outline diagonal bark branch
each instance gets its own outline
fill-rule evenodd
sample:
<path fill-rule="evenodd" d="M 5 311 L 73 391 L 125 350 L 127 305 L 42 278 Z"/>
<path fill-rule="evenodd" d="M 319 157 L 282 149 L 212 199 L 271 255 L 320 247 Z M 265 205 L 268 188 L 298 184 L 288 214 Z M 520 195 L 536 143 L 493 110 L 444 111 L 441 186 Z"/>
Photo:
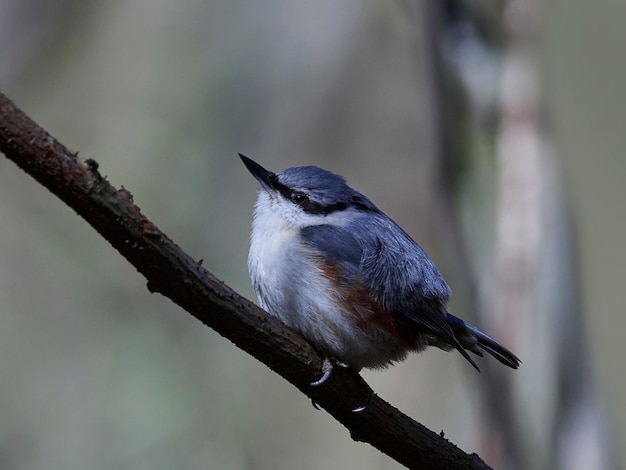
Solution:
<path fill-rule="evenodd" d="M 365 412 L 351 413 L 352 409 L 366 402 L 372 391 L 365 381 L 351 369 L 336 368 L 327 383 L 320 387 L 311 387 L 310 383 L 319 377 L 322 365 L 322 358 L 304 338 L 225 285 L 182 250 L 141 213 L 128 190 L 114 188 L 98 171 L 98 164 L 93 160 L 82 160 L 45 131 L 14 105 L 4 94 L 0 93 L 0 151 L 72 208 L 94 228 L 148 280 L 148 289 L 166 296 L 204 323 L 265 364 L 304 393 L 346 427 L 354 440 L 366 442 L 409 468 L 489 469 L 476 454 L 468 455 L 446 440 L 405 415 L 375 395 Z"/>

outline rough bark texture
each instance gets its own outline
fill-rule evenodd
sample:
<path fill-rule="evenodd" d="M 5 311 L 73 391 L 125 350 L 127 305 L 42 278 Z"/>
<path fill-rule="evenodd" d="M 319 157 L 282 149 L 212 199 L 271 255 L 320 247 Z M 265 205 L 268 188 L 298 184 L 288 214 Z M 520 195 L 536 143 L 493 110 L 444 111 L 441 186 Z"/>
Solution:
<path fill-rule="evenodd" d="M 311 387 L 309 383 L 319 378 L 323 359 L 304 338 L 229 288 L 183 251 L 142 214 L 128 190 L 114 188 L 98 171 L 98 165 L 93 159 L 82 160 L 46 132 L 0 92 L 0 151 L 72 208 L 94 228 L 148 280 L 148 289 L 166 296 L 204 323 L 265 364 L 299 389 L 346 427 L 354 440 L 368 443 L 409 468 L 427 468 L 484 469 L 489 468 L 476 454 L 468 455 L 439 435 L 427 429 L 375 395 L 365 412 L 351 413 L 352 409 L 363 404 L 373 392 L 364 380 L 352 370 L 336 367 L 327 383 L 320 387 Z"/>

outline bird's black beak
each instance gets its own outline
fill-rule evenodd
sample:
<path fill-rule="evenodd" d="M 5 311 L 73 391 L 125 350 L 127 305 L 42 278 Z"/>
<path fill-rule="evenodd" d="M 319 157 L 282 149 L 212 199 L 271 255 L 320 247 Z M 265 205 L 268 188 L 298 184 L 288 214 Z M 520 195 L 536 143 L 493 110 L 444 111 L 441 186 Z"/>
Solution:
<path fill-rule="evenodd" d="M 266 191 L 270 191 L 272 188 L 272 181 L 275 177 L 275 174 L 267 170 L 260 165 L 249 158 L 241 154 L 238 154 L 241 159 L 246 167 L 250 172 L 259 182 Z"/>

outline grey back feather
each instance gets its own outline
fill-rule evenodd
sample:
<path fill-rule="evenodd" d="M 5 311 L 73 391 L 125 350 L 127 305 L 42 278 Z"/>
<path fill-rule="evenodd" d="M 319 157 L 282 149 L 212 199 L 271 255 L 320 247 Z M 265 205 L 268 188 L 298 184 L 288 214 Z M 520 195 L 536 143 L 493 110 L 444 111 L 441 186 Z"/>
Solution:
<path fill-rule="evenodd" d="M 407 316 L 417 323 L 433 329 L 435 333 L 451 333 L 445 319 L 446 312 L 445 307 L 450 294 L 450 289 L 437 269 L 420 246 L 407 235 L 397 224 L 380 212 L 376 212 L 358 215 L 344 226 L 320 225 L 306 227 L 301 230 L 302 237 L 315 251 L 341 267 L 345 275 L 365 284 L 376 297 L 377 302 L 387 311 Z"/>

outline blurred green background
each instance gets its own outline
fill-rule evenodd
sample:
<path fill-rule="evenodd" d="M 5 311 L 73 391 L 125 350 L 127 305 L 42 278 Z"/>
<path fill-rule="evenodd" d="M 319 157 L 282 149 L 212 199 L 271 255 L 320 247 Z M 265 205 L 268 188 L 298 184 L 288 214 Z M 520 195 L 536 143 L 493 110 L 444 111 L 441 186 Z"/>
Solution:
<path fill-rule="evenodd" d="M 244 153 L 271 169 L 313 163 L 342 174 L 412 234 L 430 252 L 455 289 L 454 260 L 448 260 L 430 221 L 434 195 L 431 174 L 417 170 L 416 159 L 433 148 L 428 75 L 422 67 L 426 47 L 411 2 L 356 1 L 232 2 L 226 0 L 136 1 L 0 0 L 0 84 L 2 91 L 54 136 L 84 158 L 94 158 L 114 186 L 129 188 L 142 211 L 177 243 L 238 292 L 254 300 L 245 265 L 256 185 L 235 154 Z M 118 468 L 306 469 L 393 469 L 397 464 L 369 446 L 352 442 L 345 429 L 280 378 L 164 298 L 148 293 L 145 281 L 81 219 L 7 159 L 1 159 L 0 172 L 0 469 Z M 544 103 L 575 232 L 585 332 L 600 412 L 604 414 L 609 446 L 623 463 L 626 453 L 626 381 L 620 346 L 626 326 L 622 303 L 626 251 L 623 247 L 626 162 L 623 156 L 626 114 L 625 2 L 606 0 L 591 2 L 576 0 L 543 5 L 538 44 Z M 489 421 L 476 425 L 480 390 L 471 369 L 456 356 L 432 350 L 385 371 L 363 372 L 377 394 L 470 453 L 477 450 L 490 464 L 500 461 L 480 431 Z M 522 365 L 519 381 L 532 380 L 532 370 Z M 517 351 L 526 365 L 532 347 Z M 453 309 L 463 316 L 460 302 Z"/>

